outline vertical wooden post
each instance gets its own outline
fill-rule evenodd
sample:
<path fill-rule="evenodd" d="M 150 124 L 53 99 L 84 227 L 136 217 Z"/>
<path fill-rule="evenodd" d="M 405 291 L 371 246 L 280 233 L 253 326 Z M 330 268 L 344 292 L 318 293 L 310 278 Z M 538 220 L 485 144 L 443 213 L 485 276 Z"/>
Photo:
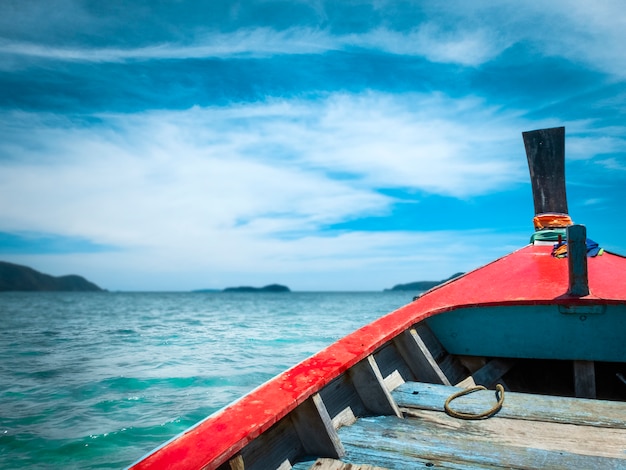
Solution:
<path fill-rule="evenodd" d="M 535 210 L 535 214 L 549 213 L 554 212 L 568 214 L 565 184 L 565 127 L 559 127 L 525 132 L 522 133 L 530 172 Z"/>
<path fill-rule="evenodd" d="M 292 413 L 291 418 L 306 454 L 312 455 L 318 455 L 327 457 L 338 458 L 342 457 L 346 453 L 340 439 L 332 423 L 331 419 L 320 395 L 316 393 L 304 402 Z"/>
<path fill-rule="evenodd" d="M 236 456 L 231 459 L 230 458 L 229 464 L 230 470 L 245 470 L 245 464 L 243 458 L 241 454 L 237 454 Z"/>
<path fill-rule="evenodd" d="M 416 379 L 419 381 L 438 384 L 451 385 L 450 381 L 437 363 L 430 350 L 415 329 L 410 329 L 399 335 L 394 340 L 399 352 L 411 370 Z"/>
<path fill-rule="evenodd" d="M 387 388 L 374 357 L 371 355 L 358 363 L 349 370 L 349 374 L 356 391 L 364 405 L 369 411 L 375 414 L 395 416 L 402 417 L 402 414 Z"/>
<path fill-rule="evenodd" d="M 589 295 L 587 260 L 586 235 L 586 229 L 584 225 L 572 225 L 567 228 L 568 257 L 569 285 L 568 294 L 575 296 L 584 296 Z"/>
<path fill-rule="evenodd" d="M 573 362 L 574 367 L 575 393 L 576 397 L 581 398 L 596 398 L 595 366 L 594 361 L 587 361 L 577 360 Z"/>

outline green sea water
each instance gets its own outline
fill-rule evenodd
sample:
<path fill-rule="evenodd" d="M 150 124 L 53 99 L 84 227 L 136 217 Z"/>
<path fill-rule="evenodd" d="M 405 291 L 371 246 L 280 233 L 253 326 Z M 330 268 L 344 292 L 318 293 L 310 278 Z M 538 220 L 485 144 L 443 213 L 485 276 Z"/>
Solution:
<path fill-rule="evenodd" d="M 0 469 L 80 469 L 125 468 L 154 448 L 286 369 L 368 322 L 409 302 L 413 292 L 331 293 L 101 293 L 0 293 Z"/>

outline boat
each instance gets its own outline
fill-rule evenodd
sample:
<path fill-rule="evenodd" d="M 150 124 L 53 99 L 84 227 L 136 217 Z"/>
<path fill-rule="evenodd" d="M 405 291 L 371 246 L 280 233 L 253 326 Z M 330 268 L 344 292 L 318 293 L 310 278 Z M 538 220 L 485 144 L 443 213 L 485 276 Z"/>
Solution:
<path fill-rule="evenodd" d="M 626 257 L 607 251 L 587 237 L 585 225 L 574 224 L 568 214 L 565 186 L 565 128 L 559 127 L 522 132 L 531 176 L 535 214 L 529 244 L 486 265 L 448 281 L 414 298 L 411 302 L 348 335 L 286 371 L 167 442 L 133 464 L 130 469 L 287 470 L 395 469 L 422 468 L 469 469 L 505 468 L 626 469 Z"/>

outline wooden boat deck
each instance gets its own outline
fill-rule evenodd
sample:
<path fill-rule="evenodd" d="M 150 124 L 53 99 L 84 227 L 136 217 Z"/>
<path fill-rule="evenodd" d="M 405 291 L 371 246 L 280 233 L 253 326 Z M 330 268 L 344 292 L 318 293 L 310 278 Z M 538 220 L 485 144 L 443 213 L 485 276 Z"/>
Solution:
<path fill-rule="evenodd" d="M 405 417 L 383 416 L 360 418 L 354 425 L 342 427 L 338 432 L 346 453 L 341 462 L 326 459 L 308 463 L 295 465 L 294 469 L 334 470 L 432 468 L 456 469 L 507 468 L 537 469 L 541 468 L 562 469 L 583 468 L 626 469 L 626 403 L 620 402 L 506 392 L 503 409 L 490 418 L 479 420 L 465 420 L 452 417 L 443 411 L 445 399 L 461 389 L 455 387 L 407 381 L 391 393 Z M 479 391 L 456 399 L 451 405 L 454 410 L 475 413 L 491 408 L 496 401 L 495 391 Z"/>

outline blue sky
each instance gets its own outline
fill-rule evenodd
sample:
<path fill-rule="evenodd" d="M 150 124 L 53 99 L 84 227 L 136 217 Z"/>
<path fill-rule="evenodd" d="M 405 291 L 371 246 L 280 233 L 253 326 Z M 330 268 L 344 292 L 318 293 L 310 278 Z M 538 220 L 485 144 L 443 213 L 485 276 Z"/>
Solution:
<path fill-rule="evenodd" d="M 545 127 L 566 126 L 566 170 L 569 211 L 575 222 L 586 224 L 589 236 L 609 250 L 626 253 L 626 184 L 626 10 L 620 0 L 576 1 L 272 1 L 101 1 L 51 0 L 46 2 L 8 0 L 0 4 L 0 258 L 55 275 L 78 273 L 109 290 L 183 290 L 283 283 L 295 290 L 380 290 L 406 281 L 442 279 L 458 271 L 467 271 L 526 244 L 532 232 L 533 203 L 521 132 Z"/>

